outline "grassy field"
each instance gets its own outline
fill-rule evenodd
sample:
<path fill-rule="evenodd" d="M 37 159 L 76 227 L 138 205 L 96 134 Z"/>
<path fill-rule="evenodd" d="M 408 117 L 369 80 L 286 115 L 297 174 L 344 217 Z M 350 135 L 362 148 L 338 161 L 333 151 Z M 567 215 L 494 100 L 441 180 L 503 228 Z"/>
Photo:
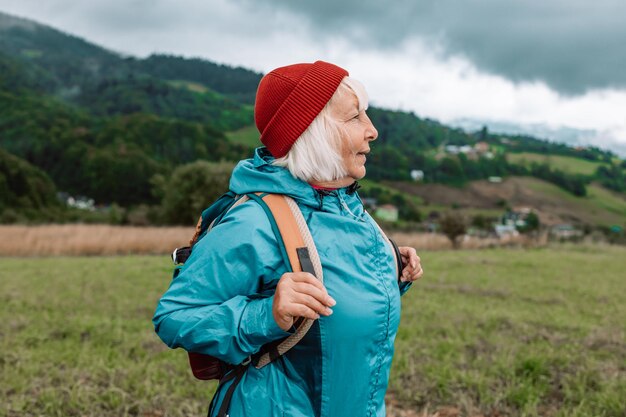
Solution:
<path fill-rule="evenodd" d="M 38 256 L 115 255 L 146 254 L 154 255 L 171 253 L 175 247 L 187 246 L 195 231 L 195 226 L 145 227 L 73 224 L 57 225 L 53 224 L 36 226 L 22 225 L 0 225 L 0 256 Z"/>
<path fill-rule="evenodd" d="M 626 308 L 622 295 L 626 291 L 624 249 L 598 247 L 594 249 L 539 249 L 528 251 L 502 251 L 429 253 L 423 256 L 429 276 L 404 299 L 403 319 L 399 333 L 391 389 L 414 407 L 434 409 L 445 404 L 461 409 L 464 415 L 559 416 L 626 416 Z"/>
<path fill-rule="evenodd" d="M 577 197 L 552 184 L 530 177 L 524 177 L 519 181 L 529 190 L 535 192 L 534 200 L 538 202 L 538 206 L 546 211 L 559 214 L 565 217 L 569 215 L 588 224 L 610 226 L 615 224 L 622 225 L 626 218 L 626 200 L 621 196 L 594 183 L 587 186 L 587 197 Z"/>
<path fill-rule="evenodd" d="M 263 145 L 260 143 L 260 135 L 255 125 L 244 127 L 238 130 L 226 133 L 227 138 L 232 142 L 255 148 Z"/>
<path fill-rule="evenodd" d="M 403 416 L 507 416 L 614 417 L 626 415 L 626 279 L 626 248 L 608 247 L 556 247 L 538 249 L 429 252 L 421 253 L 427 275 L 403 298 L 403 309 L 390 385 L 390 401 L 401 406 Z M 154 335 L 150 321 L 156 301 L 168 285 L 171 266 L 166 256 L 130 256 L 126 257 L 2 258 L 0 272 L 0 416 L 177 416 L 204 415 L 214 384 L 194 381 L 187 367 L 185 352 L 168 350 Z"/>
<path fill-rule="evenodd" d="M 195 226 L 145 227 L 72 224 L 65 225 L 40 225 L 36 226 L 20 225 L 0 225 L 0 257 L 72 256 L 155 255 L 168 255 L 177 247 L 187 246 L 195 231 Z M 419 250 L 451 250 L 451 243 L 443 234 L 433 233 L 409 233 L 397 231 L 390 231 L 389 236 L 398 242 L 412 246 Z M 466 236 L 463 240 L 463 249 L 476 249 L 488 247 L 542 245 L 546 243 L 539 239 L 522 235 L 511 239 L 500 239 L 493 237 Z"/>
<path fill-rule="evenodd" d="M 529 164 L 532 162 L 545 163 L 550 165 L 554 169 L 558 169 L 569 173 L 586 175 L 590 175 L 594 174 L 598 166 L 603 165 L 599 162 L 589 161 L 582 159 L 572 157 L 553 155 L 546 155 L 526 152 L 524 153 L 507 153 L 507 161 L 518 164 Z"/>

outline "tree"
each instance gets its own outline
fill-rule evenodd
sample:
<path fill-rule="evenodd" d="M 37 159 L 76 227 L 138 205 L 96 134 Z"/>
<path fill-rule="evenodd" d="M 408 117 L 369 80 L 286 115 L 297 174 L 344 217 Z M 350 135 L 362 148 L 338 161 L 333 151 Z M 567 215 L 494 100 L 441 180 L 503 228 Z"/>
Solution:
<path fill-rule="evenodd" d="M 472 226 L 482 230 L 488 230 L 492 228 L 492 221 L 487 217 L 481 214 L 478 214 L 472 218 L 471 223 Z"/>
<path fill-rule="evenodd" d="M 540 222 L 539 218 L 536 213 L 532 212 L 531 212 L 526 216 L 525 221 L 525 225 L 517 228 L 519 232 L 524 233 L 526 233 L 538 230 L 540 226 Z"/>
<path fill-rule="evenodd" d="M 479 135 L 479 139 L 482 141 L 486 141 L 488 138 L 489 134 L 487 126 L 483 125 L 482 129 L 480 131 Z"/>
<path fill-rule="evenodd" d="M 188 225 L 195 224 L 202 211 L 213 203 L 217 198 L 228 190 L 229 179 L 235 164 L 228 162 L 213 163 L 205 161 L 197 161 L 176 168 L 167 184 L 162 202 L 162 207 L 164 219 L 167 223 Z"/>
<path fill-rule="evenodd" d="M 49 207 L 59 205 L 56 196 L 56 189 L 54 184 L 44 172 L 30 164 L 26 161 L 0 149 L 0 210 L 5 207 L 9 207 L 21 209 L 27 208 L 38 209 L 44 209 Z"/>
<path fill-rule="evenodd" d="M 44 218 L 55 208 L 60 208 L 60 204 L 56 197 L 56 187 L 50 178 L 42 171 L 26 161 L 0 149 L 0 222 L 10 222 L 35 218 L 35 217 Z M 43 212 L 44 216 L 36 214 Z"/>
<path fill-rule="evenodd" d="M 459 246 L 458 237 L 464 235 L 466 232 L 466 227 L 465 220 L 461 214 L 457 212 L 451 211 L 446 213 L 440 221 L 440 227 L 442 231 L 448 238 L 451 242 L 454 248 L 457 249 Z"/>

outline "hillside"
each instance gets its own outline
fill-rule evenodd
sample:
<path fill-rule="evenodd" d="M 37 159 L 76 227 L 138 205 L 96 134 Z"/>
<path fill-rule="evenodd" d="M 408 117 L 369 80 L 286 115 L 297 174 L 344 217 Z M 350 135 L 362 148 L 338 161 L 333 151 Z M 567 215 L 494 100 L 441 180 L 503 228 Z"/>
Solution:
<path fill-rule="evenodd" d="M 507 160 L 512 163 L 527 166 L 534 162 L 537 163 L 547 164 L 555 168 L 571 174 L 592 175 L 595 173 L 600 166 L 605 165 L 601 162 L 595 161 L 590 161 L 582 158 L 578 158 L 570 156 L 549 155 L 527 152 L 520 153 L 507 153 Z"/>
<path fill-rule="evenodd" d="M 0 12 L 0 56 L 0 67 L 19 66 L 22 73 L 31 73 L 19 81 L 21 85 L 46 93 L 82 108 L 97 116 L 107 116 L 143 112 L 211 124 L 225 130 L 236 129 L 252 123 L 252 113 L 249 106 L 213 90 L 214 87 L 235 97 L 243 96 L 242 92 L 231 86 L 240 82 L 243 88 L 250 90 L 258 81 L 260 75 L 251 71 L 192 60 L 166 56 L 152 56 L 144 60 L 125 57 L 79 38 L 33 21 L 11 16 Z M 202 91 L 193 91 L 166 82 L 180 79 L 192 82 L 201 81 L 206 88 Z"/>
<path fill-rule="evenodd" d="M 589 185 L 589 194 L 584 197 L 576 197 L 547 182 L 531 177 L 508 177 L 500 183 L 491 183 L 487 181 L 473 181 L 463 188 L 452 187 L 441 184 L 414 184 L 403 182 L 388 183 L 393 187 L 403 192 L 418 196 L 424 201 L 422 208 L 428 211 L 454 206 L 470 213 L 477 209 L 494 213 L 502 212 L 505 205 L 515 208 L 520 207 L 534 208 L 542 223 L 549 226 L 564 223 L 599 225 L 610 226 L 616 224 L 623 224 L 626 218 L 626 199 L 623 194 L 614 193 L 596 184 Z"/>

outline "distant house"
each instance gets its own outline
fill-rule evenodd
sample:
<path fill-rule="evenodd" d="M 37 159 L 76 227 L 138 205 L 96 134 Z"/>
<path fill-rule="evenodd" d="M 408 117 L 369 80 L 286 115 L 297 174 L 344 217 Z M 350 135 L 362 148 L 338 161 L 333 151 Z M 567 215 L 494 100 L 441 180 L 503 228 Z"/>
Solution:
<path fill-rule="evenodd" d="M 87 197 L 81 196 L 74 197 L 65 192 L 57 193 L 57 197 L 60 201 L 64 202 L 67 206 L 83 210 L 95 211 L 95 201 L 92 199 Z"/>
<path fill-rule="evenodd" d="M 516 228 L 515 225 L 507 224 L 496 224 L 494 227 L 496 235 L 499 237 L 515 236 L 519 235 L 519 233 Z"/>
<path fill-rule="evenodd" d="M 459 152 L 466 154 L 473 152 L 473 148 L 471 146 L 467 145 L 462 145 L 464 146 L 459 147 Z"/>
<path fill-rule="evenodd" d="M 494 183 L 500 183 L 502 182 L 502 178 L 498 176 L 490 176 L 488 179 L 489 182 Z"/>
<path fill-rule="evenodd" d="M 532 211 L 532 209 L 527 207 L 517 207 L 512 210 L 508 211 L 502 215 L 501 220 L 501 224 L 504 225 L 511 226 L 515 228 L 524 228 L 527 224 L 526 220 L 528 216 Z"/>
<path fill-rule="evenodd" d="M 423 181 L 424 177 L 424 172 L 421 170 L 411 170 L 410 175 L 413 181 Z"/>
<path fill-rule="evenodd" d="M 452 154 L 458 154 L 460 151 L 459 146 L 453 145 L 447 145 L 445 148 L 446 152 Z"/>
<path fill-rule="evenodd" d="M 383 204 L 385 205 L 378 206 L 375 212 L 375 216 L 382 220 L 386 221 L 393 222 L 397 221 L 399 216 L 398 209 L 396 206 L 389 204 Z"/>
<path fill-rule="evenodd" d="M 559 224 L 551 227 L 550 233 L 553 237 L 563 239 L 567 239 L 580 237 L 583 235 L 583 231 L 575 228 L 572 224 Z"/>
<path fill-rule="evenodd" d="M 489 144 L 486 142 L 482 141 L 477 143 L 474 145 L 474 150 L 480 154 L 484 154 L 488 152 L 489 150 Z"/>

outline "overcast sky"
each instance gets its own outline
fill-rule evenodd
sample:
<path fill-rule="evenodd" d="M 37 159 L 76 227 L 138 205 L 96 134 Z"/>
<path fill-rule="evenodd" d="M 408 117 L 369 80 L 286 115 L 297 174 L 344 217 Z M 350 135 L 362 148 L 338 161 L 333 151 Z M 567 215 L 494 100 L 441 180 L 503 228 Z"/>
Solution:
<path fill-rule="evenodd" d="M 367 0 L 120 0 L 95 1 L 73 0 L 0 0 L 0 11 L 34 19 L 122 53 L 144 56 L 157 52 L 197 57 L 266 72 L 278 66 L 321 59 L 341 65 L 366 85 L 373 104 L 388 108 L 414 111 L 419 116 L 434 118 L 446 123 L 464 123 L 524 124 L 537 129 L 570 132 L 581 140 L 626 152 L 626 2 L 622 0 L 466 0 L 397 0 L 393 1 Z"/>

